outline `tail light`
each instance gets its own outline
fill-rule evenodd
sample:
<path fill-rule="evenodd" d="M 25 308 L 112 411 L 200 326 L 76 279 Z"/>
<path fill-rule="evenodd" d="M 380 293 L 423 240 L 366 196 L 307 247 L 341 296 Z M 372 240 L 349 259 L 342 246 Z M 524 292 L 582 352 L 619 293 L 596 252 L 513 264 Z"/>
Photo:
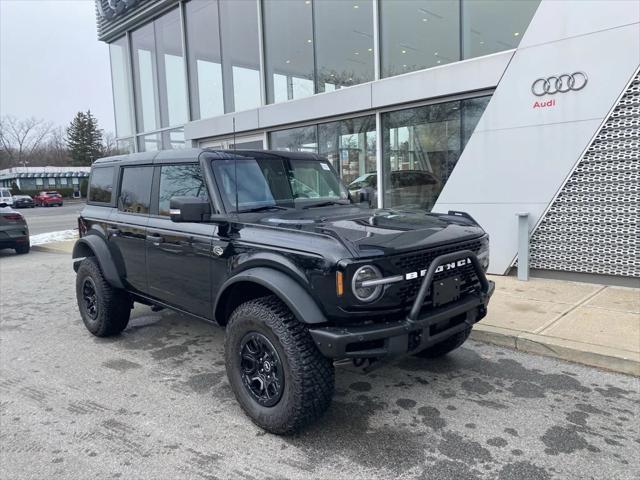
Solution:
<path fill-rule="evenodd" d="M 7 220 L 14 221 L 19 221 L 23 219 L 23 216 L 19 213 L 15 212 L 17 213 L 10 213 L 2 214 L 3 218 Z"/>

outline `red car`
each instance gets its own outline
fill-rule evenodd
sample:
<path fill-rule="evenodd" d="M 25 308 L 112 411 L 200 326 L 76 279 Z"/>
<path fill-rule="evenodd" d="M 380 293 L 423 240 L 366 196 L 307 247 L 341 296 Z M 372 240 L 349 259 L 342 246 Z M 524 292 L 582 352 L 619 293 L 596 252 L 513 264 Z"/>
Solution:
<path fill-rule="evenodd" d="M 34 201 L 37 206 L 46 206 L 44 207 L 53 206 L 63 206 L 63 198 L 58 192 L 52 191 L 45 192 L 43 191 L 34 197 Z"/>

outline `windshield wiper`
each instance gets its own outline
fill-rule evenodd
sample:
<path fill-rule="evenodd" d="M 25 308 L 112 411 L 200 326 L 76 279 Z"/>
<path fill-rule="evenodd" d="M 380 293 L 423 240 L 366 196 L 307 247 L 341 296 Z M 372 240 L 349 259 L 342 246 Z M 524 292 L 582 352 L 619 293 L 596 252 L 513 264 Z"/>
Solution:
<path fill-rule="evenodd" d="M 306 209 L 320 207 L 334 205 L 346 205 L 349 203 L 346 203 L 338 201 L 323 201 L 325 202 L 321 202 L 308 205 L 302 207 L 302 209 Z"/>
<path fill-rule="evenodd" d="M 264 206 L 256 207 L 248 209 L 239 210 L 238 213 L 250 213 L 266 211 L 271 210 L 288 210 L 288 208 L 286 207 L 275 205 L 266 205 Z"/>

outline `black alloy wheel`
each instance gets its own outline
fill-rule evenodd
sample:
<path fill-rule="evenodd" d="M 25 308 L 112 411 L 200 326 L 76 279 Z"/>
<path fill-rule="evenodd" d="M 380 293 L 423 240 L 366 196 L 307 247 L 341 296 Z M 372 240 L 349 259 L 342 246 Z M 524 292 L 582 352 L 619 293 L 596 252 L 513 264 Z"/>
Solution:
<path fill-rule="evenodd" d="M 86 311 L 87 315 L 91 320 L 95 320 L 98 316 L 98 300 L 95 283 L 92 278 L 88 277 L 84 280 L 82 287 L 82 297 L 85 304 Z"/>
<path fill-rule="evenodd" d="M 92 334 L 101 337 L 116 335 L 125 329 L 128 323 L 132 306 L 132 300 L 126 291 L 112 287 L 106 280 L 95 257 L 88 257 L 81 261 L 76 278 L 76 298 L 83 323 Z"/>
<path fill-rule="evenodd" d="M 256 332 L 248 332 L 241 341 L 240 354 L 240 364 L 242 381 L 246 390 L 256 402 L 265 407 L 272 407 L 280 401 L 284 388 L 284 369 L 277 351 L 271 342 L 263 334 Z"/>

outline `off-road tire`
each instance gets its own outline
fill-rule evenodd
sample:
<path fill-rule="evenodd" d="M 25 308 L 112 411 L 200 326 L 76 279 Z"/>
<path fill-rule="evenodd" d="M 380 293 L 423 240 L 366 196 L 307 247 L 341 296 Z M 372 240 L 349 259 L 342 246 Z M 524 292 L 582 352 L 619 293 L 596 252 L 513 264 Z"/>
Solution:
<path fill-rule="evenodd" d="M 276 297 L 271 295 L 246 302 L 237 307 L 231 316 L 226 328 L 225 351 L 225 360 L 227 375 L 233 391 L 242 408 L 255 424 L 272 433 L 283 435 L 294 433 L 319 418 L 330 405 L 334 389 L 334 372 L 333 363 L 319 352 L 305 326 L 299 322 L 284 304 Z M 241 365 L 241 347 L 243 338 L 254 331 L 266 337 L 275 349 L 282 363 L 284 375 L 284 388 L 279 402 L 270 407 L 261 406 L 251 395 L 242 380 Z"/>
<path fill-rule="evenodd" d="M 16 253 L 19 254 L 25 254 L 29 253 L 30 249 L 30 244 L 28 243 L 24 245 L 22 245 L 16 246 L 15 249 Z"/>
<path fill-rule="evenodd" d="M 104 278 L 97 260 L 93 257 L 88 257 L 82 261 L 78 269 L 76 279 L 76 294 L 79 310 L 84 324 L 91 333 L 98 337 L 106 337 L 116 335 L 125 329 L 129 321 L 131 309 L 131 299 L 125 291 L 112 287 Z M 95 287 L 97 312 L 94 319 L 88 312 L 87 305 L 83 297 L 83 289 L 86 279 L 90 279 Z"/>
<path fill-rule="evenodd" d="M 413 355 L 423 358 L 437 358 L 445 355 L 458 348 L 463 345 L 470 335 L 472 329 L 470 327 L 462 331 L 443 341 L 425 349 Z"/>

